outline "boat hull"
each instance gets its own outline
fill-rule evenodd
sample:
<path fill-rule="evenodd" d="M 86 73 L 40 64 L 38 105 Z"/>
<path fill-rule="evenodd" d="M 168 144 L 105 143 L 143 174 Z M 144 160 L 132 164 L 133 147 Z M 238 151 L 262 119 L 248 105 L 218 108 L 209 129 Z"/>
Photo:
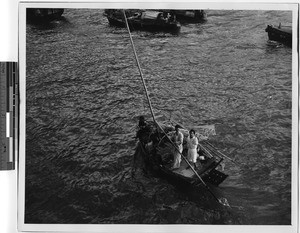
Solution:
<path fill-rule="evenodd" d="M 131 17 L 127 17 L 127 19 L 130 30 L 135 30 L 156 31 L 162 31 L 175 32 L 175 33 L 179 32 L 181 27 L 180 23 L 175 21 L 173 22 L 161 22 L 163 21 L 152 19 L 154 20 L 144 20 L 132 19 Z M 105 15 L 107 18 L 111 26 L 122 27 L 126 27 L 126 24 L 124 18 L 119 13 L 115 14 L 107 13 Z"/>
<path fill-rule="evenodd" d="M 62 14 L 64 13 L 64 9 L 52 8 L 28 8 L 26 14 L 27 12 L 27 19 L 33 21 L 39 22 L 52 21 L 61 18 Z"/>
<path fill-rule="evenodd" d="M 176 173 L 171 170 L 166 168 L 166 167 L 160 165 L 159 168 L 160 175 L 163 176 L 173 183 L 181 186 L 198 187 L 203 185 L 199 179 L 195 177 L 196 178 L 188 178 Z M 212 185 L 217 186 L 223 182 L 223 181 L 229 176 L 225 174 L 216 170 L 216 164 L 213 165 L 213 166 L 208 169 L 206 173 L 199 174 L 202 180 L 206 183 L 208 183 Z"/>
<path fill-rule="evenodd" d="M 172 25 L 148 25 L 146 24 L 129 21 L 129 26 L 130 30 L 136 30 L 155 31 L 170 31 L 177 32 L 180 30 L 180 26 L 176 24 Z M 125 22 L 111 18 L 107 20 L 109 20 L 110 25 L 120 27 L 126 27 L 126 26 Z"/>
<path fill-rule="evenodd" d="M 265 30 L 268 34 L 268 36 L 269 40 L 276 41 L 280 42 L 289 46 L 292 46 L 292 32 L 291 28 L 287 27 L 279 27 L 277 28 L 270 25 L 269 24 Z"/>
<path fill-rule="evenodd" d="M 174 14 L 176 17 L 176 19 L 182 23 L 198 23 L 207 21 L 207 14 L 202 10 L 170 10 L 170 12 Z"/>

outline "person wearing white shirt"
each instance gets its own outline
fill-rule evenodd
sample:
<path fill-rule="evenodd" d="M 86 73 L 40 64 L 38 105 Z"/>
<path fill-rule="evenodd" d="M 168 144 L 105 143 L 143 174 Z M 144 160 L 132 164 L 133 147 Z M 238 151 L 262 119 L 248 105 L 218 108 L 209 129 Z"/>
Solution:
<path fill-rule="evenodd" d="M 188 153 L 187 158 L 189 162 L 193 164 L 195 169 L 196 169 L 196 164 L 198 155 L 197 152 L 198 140 L 196 136 L 195 137 L 195 132 L 192 128 L 189 132 L 189 136 L 187 138 L 187 143 Z"/>
<path fill-rule="evenodd" d="M 174 160 L 173 164 L 172 169 L 176 169 L 180 167 L 181 159 L 181 154 L 183 150 L 183 135 L 179 130 L 180 126 L 178 125 L 176 125 L 175 128 L 175 132 L 172 138 L 172 140 L 176 146 L 176 148 L 174 148 L 173 157 L 174 155 Z"/>

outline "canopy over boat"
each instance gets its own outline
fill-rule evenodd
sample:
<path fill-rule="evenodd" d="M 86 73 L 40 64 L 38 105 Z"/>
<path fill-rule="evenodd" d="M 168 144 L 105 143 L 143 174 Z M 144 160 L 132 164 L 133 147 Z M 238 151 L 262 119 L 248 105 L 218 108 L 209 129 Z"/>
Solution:
<path fill-rule="evenodd" d="M 147 20 L 155 20 L 162 17 L 162 12 L 152 11 L 144 11 L 146 12 L 142 12 L 141 17 L 142 19 Z"/>

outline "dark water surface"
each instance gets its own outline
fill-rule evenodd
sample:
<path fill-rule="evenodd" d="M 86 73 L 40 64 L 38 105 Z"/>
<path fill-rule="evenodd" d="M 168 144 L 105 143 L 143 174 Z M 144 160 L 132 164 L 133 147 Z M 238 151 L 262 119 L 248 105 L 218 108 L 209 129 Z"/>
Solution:
<path fill-rule="evenodd" d="M 138 168 L 132 178 L 132 160 L 136 144 L 135 133 L 138 116 L 143 114 L 150 118 L 150 114 L 126 29 L 111 27 L 103 14 L 103 10 L 91 9 L 66 9 L 63 21 L 55 21 L 48 25 L 27 25 L 26 114 L 26 223 L 117 223 L 241 224 L 280 225 L 291 224 L 291 141 L 292 75 L 292 48 L 277 44 L 269 44 L 265 29 L 268 24 L 291 23 L 292 13 L 283 11 L 208 11 L 208 22 L 201 24 L 185 24 L 178 35 L 160 32 L 156 33 L 136 31 L 132 34 L 157 120 L 173 120 L 189 127 L 204 124 L 215 124 L 217 135 L 211 138 L 211 143 L 236 160 L 239 164 L 227 162 L 225 170 L 229 176 L 226 181 L 213 191 L 220 196 L 226 197 L 231 207 L 221 208 L 212 203 L 203 203 L 200 197 L 210 195 L 205 191 L 194 195 L 188 190 L 181 190 L 161 178 L 146 173 Z"/>

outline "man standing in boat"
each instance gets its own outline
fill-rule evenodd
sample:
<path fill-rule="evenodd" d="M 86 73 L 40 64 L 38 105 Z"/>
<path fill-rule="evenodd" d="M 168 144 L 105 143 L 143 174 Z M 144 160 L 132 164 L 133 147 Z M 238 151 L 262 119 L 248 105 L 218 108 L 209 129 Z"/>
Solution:
<path fill-rule="evenodd" d="M 195 137 L 195 132 L 192 128 L 189 132 L 189 136 L 187 137 L 187 141 L 188 153 L 187 158 L 190 163 L 194 164 L 194 168 L 196 169 L 197 156 L 198 156 L 197 152 L 198 140 L 196 136 Z M 187 167 L 187 169 L 189 168 L 191 167 Z"/>
<path fill-rule="evenodd" d="M 183 150 L 183 135 L 179 130 L 180 126 L 178 125 L 176 125 L 175 128 L 175 132 L 173 136 L 172 140 L 176 146 L 178 148 L 174 148 L 174 152 L 173 154 L 174 158 L 174 162 L 172 168 L 172 169 L 176 169 L 180 167 L 181 159 L 181 154 Z"/>

